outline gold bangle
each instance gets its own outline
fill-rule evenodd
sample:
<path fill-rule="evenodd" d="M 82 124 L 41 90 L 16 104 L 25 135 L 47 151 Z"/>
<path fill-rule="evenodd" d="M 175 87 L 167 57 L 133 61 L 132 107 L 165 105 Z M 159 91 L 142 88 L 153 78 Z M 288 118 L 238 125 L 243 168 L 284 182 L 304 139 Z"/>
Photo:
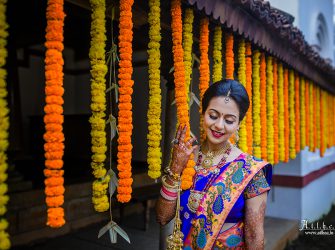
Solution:
<path fill-rule="evenodd" d="M 162 183 L 166 188 L 175 190 L 178 189 L 179 183 L 174 181 L 173 180 L 173 184 L 172 185 L 166 182 L 168 181 L 166 181 L 167 175 L 163 175 L 162 178 Z"/>
<path fill-rule="evenodd" d="M 170 176 L 174 181 L 180 181 L 180 174 L 175 173 L 174 174 L 170 168 L 170 166 L 169 166 L 165 168 L 164 171 L 164 172 Z"/>

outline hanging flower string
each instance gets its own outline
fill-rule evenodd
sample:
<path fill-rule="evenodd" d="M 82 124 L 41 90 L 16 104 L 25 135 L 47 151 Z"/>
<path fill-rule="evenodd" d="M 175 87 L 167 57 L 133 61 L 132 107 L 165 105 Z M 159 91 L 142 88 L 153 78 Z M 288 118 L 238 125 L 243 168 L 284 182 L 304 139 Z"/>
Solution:
<path fill-rule="evenodd" d="M 289 160 L 289 133 L 290 129 L 289 124 L 290 126 L 289 119 L 289 78 L 288 69 L 285 68 L 284 71 L 284 129 L 284 134 L 285 140 L 284 138 L 285 150 L 285 157 L 284 162 L 288 162 Z"/>
<path fill-rule="evenodd" d="M 190 101 L 190 94 L 189 96 L 190 87 L 192 79 L 192 57 L 193 35 L 193 26 L 194 16 L 193 9 L 188 7 L 185 11 L 185 15 L 183 25 L 183 44 L 184 54 L 185 76 L 185 81 L 187 98 L 188 104 Z"/>
<path fill-rule="evenodd" d="M 222 29 L 220 25 L 216 25 L 214 29 L 213 46 L 213 83 L 217 82 L 221 80 L 222 80 L 222 35 Z"/>
<path fill-rule="evenodd" d="M 6 152 L 9 144 L 8 140 L 9 118 L 9 110 L 7 101 L 6 78 L 7 72 L 4 67 L 6 63 L 7 53 L 6 47 L 7 43 L 8 32 L 7 31 L 8 25 L 6 21 L 6 7 L 7 0 L 1 0 L 0 3 L 0 70 L 0 129 L 1 127 L 0 134 L 1 134 L 0 141 L 0 203 L 0 249 L 3 250 L 9 249 L 11 246 L 9 234 L 6 232 L 9 225 L 7 219 L 3 216 L 6 212 L 6 206 L 9 200 L 9 196 L 6 194 L 8 189 L 6 182 L 7 178 L 6 172 L 8 167 L 7 161 L 7 157 Z"/>
<path fill-rule="evenodd" d="M 320 105 L 320 141 L 320 156 L 323 157 L 325 152 L 325 126 L 326 128 L 324 119 L 325 115 L 325 108 L 324 104 L 326 100 L 326 96 L 323 90 L 321 90 L 321 98 L 319 99 Z"/>
<path fill-rule="evenodd" d="M 320 150 L 321 142 L 320 134 L 321 130 L 320 117 L 320 89 L 316 84 L 316 111 L 315 115 L 316 119 L 316 148 Z"/>
<path fill-rule="evenodd" d="M 270 56 L 268 56 L 266 62 L 266 109 L 267 117 L 266 115 L 267 121 L 267 150 L 266 148 L 267 154 L 267 161 L 271 163 L 272 164 L 274 164 L 274 102 L 273 98 L 274 94 L 273 87 L 273 58 Z"/>
<path fill-rule="evenodd" d="M 118 74 L 119 81 L 119 98 L 118 107 L 119 111 L 118 114 L 118 131 L 119 133 L 118 144 L 117 165 L 119 180 L 117 191 L 118 191 L 117 198 L 119 202 L 124 203 L 130 201 L 132 190 L 131 186 L 133 182 L 132 175 L 132 169 L 131 165 L 132 157 L 132 148 L 131 137 L 133 128 L 132 121 L 132 102 L 133 84 L 132 75 L 133 71 L 132 62 L 132 46 L 133 34 L 132 27 L 133 29 L 132 14 L 132 6 L 135 0 L 120 0 L 119 40 L 119 52 L 120 58 Z"/>
<path fill-rule="evenodd" d="M 294 72 L 295 71 L 291 70 L 289 72 L 289 155 L 290 159 L 295 159 L 296 155 L 295 140 L 295 99 L 294 101 L 295 95 L 295 85 Z"/>
<path fill-rule="evenodd" d="M 63 30 L 65 14 L 63 10 L 63 0 L 49 0 L 47 4 L 46 19 L 47 17 L 46 37 L 45 48 L 46 46 L 45 67 L 45 74 L 46 84 L 45 88 L 46 100 L 44 121 L 46 131 L 44 135 L 45 165 L 46 167 L 44 171 L 45 178 L 45 185 L 46 203 L 48 208 L 47 213 L 47 225 L 54 228 L 60 227 L 65 224 L 64 213 L 62 206 L 64 202 L 64 181 L 63 177 L 64 171 L 62 170 L 63 164 L 62 158 L 64 153 L 64 137 L 62 124 L 64 120 L 62 106 L 64 102 L 62 97 L 64 92 L 63 85 L 63 69 L 64 61 L 62 56 L 62 52 L 64 48 L 63 41 Z"/>
<path fill-rule="evenodd" d="M 252 61 L 253 59 L 252 76 L 252 85 L 253 83 L 252 90 L 253 94 L 252 96 L 253 108 L 253 112 L 252 116 L 253 120 L 253 143 L 254 141 L 253 152 L 254 156 L 258 158 L 261 158 L 261 130 L 260 123 L 261 125 L 260 106 L 260 74 L 259 76 L 260 68 L 260 53 L 257 49 L 253 51 L 253 56 Z"/>
<path fill-rule="evenodd" d="M 279 131 L 278 124 L 278 77 L 278 66 L 277 61 L 274 57 L 273 62 L 273 127 L 274 141 L 273 139 L 274 145 L 274 164 L 280 163 L 279 162 L 279 138 L 278 135 L 279 137 L 278 129 Z"/>
<path fill-rule="evenodd" d="M 309 94 L 309 82 L 306 78 L 305 81 L 305 113 L 306 111 L 305 120 L 305 126 L 306 124 L 305 132 L 305 136 L 306 146 L 309 146 L 309 150 L 310 148 L 310 121 L 310 111 Z"/>
<path fill-rule="evenodd" d="M 244 39 L 241 39 L 239 43 L 238 50 L 238 62 L 239 66 L 238 71 L 238 79 L 241 84 L 245 87 L 246 87 L 246 67 L 245 52 L 246 48 L 245 47 L 245 43 Z M 240 124 L 239 135 L 239 141 L 238 145 L 240 149 L 244 152 L 248 152 L 247 141 L 247 134 L 246 123 L 246 119 L 243 119 Z"/>
<path fill-rule="evenodd" d="M 278 145 L 279 157 L 279 161 L 285 161 L 285 106 L 284 101 L 285 103 L 284 96 L 284 76 L 283 67 L 282 63 L 279 63 L 278 68 Z"/>
<path fill-rule="evenodd" d="M 161 63 L 160 56 L 160 43 L 161 39 L 160 30 L 160 0 L 149 0 L 149 6 L 150 10 L 148 15 L 149 29 L 148 59 L 149 77 L 149 106 L 147 115 L 148 119 L 148 149 L 147 160 L 149 169 L 148 174 L 151 178 L 156 179 L 161 176 L 162 153 L 160 145 L 162 137 L 161 132 L 161 99 L 162 101 L 160 83 L 160 67 Z"/>
<path fill-rule="evenodd" d="M 295 149 L 296 153 L 299 153 L 300 151 L 300 143 L 301 145 L 300 138 L 300 98 L 299 100 L 300 94 L 300 78 L 298 74 L 295 74 L 295 91 L 294 89 L 295 95 L 295 140 L 296 138 L 295 145 Z"/>
<path fill-rule="evenodd" d="M 245 61 L 246 65 L 246 88 L 250 101 L 250 106 L 247 112 L 245 120 L 246 120 L 247 136 L 247 145 L 248 151 L 246 151 L 250 154 L 253 154 L 253 116 L 252 118 L 253 113 L 252 110 L 253 110 L 252 89 L 252 55 L 251 44 L 250 42 L 246 42 L 245 57 L 246 57 Z"/>
<path fill-rule="evenodd" d="M 187 125 L 186 140 L 190 137 L 190 132 L 189 113 L 186 94 L 185 83 L 185 70 L 183 58 L 182 35 L 182 28 L 181 5 L 181 0 L 173 0 L 171 3 L 171 13 L 172 19 L 171 23 L 172 33 L 173 49 L 174 71 L 175 95 L 176 102 L 177 106 L 177 116 L 178 120 L 181 125 Z M 192 184 L 192 180 L 195 173 L 194 166 L 193 155 L 191 155 L 190 159 L 187 165 L 182 174 L 182 184 L 181 182 L 182 189 L 186 189 L 190 188 Z"/>
<path fill-rule="evenodd" d="M 266 93 L 267 89 L 266 82 L 266 61 L 265 54 L 261 52 L 260 65 L 260 110 L 261 124 L 260 122 L 261 128 L 261 155 L 262 159 L 267 160 L 267 118 L 266 120 L 267 114 L 267 103 L 266 99 L 267 99 Z"/>
<path fill-rule="evenodd" d="M 299 98 L 300 104 L 300 149 L 299 151 L 304 149 L 306 145 L 306 117 L 305 100 L 305 96 L 306 92 L 305 87 L 305 81 L 304 77 L 300 77 L 300 91 L 299 89 L 300 95 L 300 100 Z"/>
<path fill-rule="evenodd" d="M 312 90 L 313 95 L 313 99 L 310 100 L 313 100 L 313 133 L 313 144 L 312 151 L 315 152 L 317 147 L 317 113 L 317 104 L 316 106 L 317 100 L 316 86 L 313 82 L 312 84 L 313 92 Z"/>
<path fill-rule="evenodd" d="M 314 96 L 314 90 L 312 82 L 309 81 L 309 119 L 310 123 L 309 130 L 309 149 L 310 151 L 314 151 L 314 127 L 315 123 L 313 115 L 314 113 L 314 104 L 313 100 Z"/>
<path fill-rule="evenodd" d="M 109 199 L 107 193 L 108 185 L 110 177 L 106 175 L 106 170 L 104 166 L 107 148 L 106 143 L 105 121 L 106 101 L 105 91 L 106 89 L 105 76 L 107 72 L 107 66 L 105 62 L 105 43 L 106 39 L 105 18 L 105 1 L 101 0 L 90 0 L 92 12 L 91 16 L 92 20 L 91 27 L 91 38 L 89 55 L 91 67 L 91 106 L 92 114 L 89 120 L 91 127 L 91 140 L 92 148 L 91 165 L 95 179 L 93 183 L 92 188 L 92 200 L 94 208 L 97 212 L 103 212 L 109 209 Z"/>
<path fill-rule="evenodd" d="M 234 50 L 233 52 L 234 39 L 233 34 L 229 33 L 227 33 L 225 34 L 226 54 L 225 52 L 226 58 L 226 79 L 234 79 Z"/>
<path fill-rule="evenodd" d="M 208 89 L 209 85 L 210 78 L 209 65 L 208 53 L 209 43 L 209 22 L 208 18 L 202 18 L 200 21 L 200 40 L 199 44 L 200 48 L 200 62 L 199 71 L 200 75 L 199 80 L 200 102 L 201 103 L 202 103 L 202 99 L 205 92 Z M 203 123 L 203 117 L 204 116 L 200 115 L 200 129 L 201 141 L 205 141 L 206 135 L 202 125 Z M 200 104 L 200 114 L 202 114 L 202 108 Z"/>

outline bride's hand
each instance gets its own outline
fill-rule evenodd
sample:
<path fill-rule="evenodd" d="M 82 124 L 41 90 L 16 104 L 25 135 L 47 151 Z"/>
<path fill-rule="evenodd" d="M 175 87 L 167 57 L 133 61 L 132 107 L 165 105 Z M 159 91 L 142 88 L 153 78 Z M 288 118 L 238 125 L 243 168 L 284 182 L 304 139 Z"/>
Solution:
<path fill-rule="evenodd" d="M 185 167 L 191 155 L 195 150 L 198 146 L 199 145 L 192 146 L 192 143 L 197 139 L 192 137 L 189 140 L 185 141 L 185 136 L 187 128 L 187 126 L 182 127 L 180 124 L 175 138 L 173 141 L 173 146 L 172 159 L 170 168 L 172 172 L 180 175 Z"/>

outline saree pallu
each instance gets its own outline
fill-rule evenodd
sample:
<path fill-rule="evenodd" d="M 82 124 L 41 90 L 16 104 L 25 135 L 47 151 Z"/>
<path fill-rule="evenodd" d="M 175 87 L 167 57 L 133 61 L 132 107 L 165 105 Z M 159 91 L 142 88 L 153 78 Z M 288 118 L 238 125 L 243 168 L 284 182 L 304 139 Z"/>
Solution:
<path fill-rule="evenodd" d="M 217 174 L 213 177 L 213 172 L 207 175 L 196 174 L 194 181 L 194 185 L 193 189 L 184 191 L 181 196 L 181 209 L 182 231 L 184 235 L 184 250 L 197 249 L 244 249 L 244 236 L 243 232 L 244 206 L 246 198 L 251 198 L 261 193 L 270 189 L 272 173 L 272 166 L 266 162 L 244 153 L 241 153 L 234 161 L 226 163 L 221 166 L 216 166 L 217 170 Z M 197 193 L 205 192 L 197 207 L 192 202 L 192 197 L 196 197 Z M 221 230 L 224 223 L 235 223 L 235 225 L 224 231 Z M 246 189 L 252 192 L 250 196 L 245 196 Z M 254 178 L 258 176 L 263 178 Z M 252 183 L 253 177 L 255 181 Z"/>

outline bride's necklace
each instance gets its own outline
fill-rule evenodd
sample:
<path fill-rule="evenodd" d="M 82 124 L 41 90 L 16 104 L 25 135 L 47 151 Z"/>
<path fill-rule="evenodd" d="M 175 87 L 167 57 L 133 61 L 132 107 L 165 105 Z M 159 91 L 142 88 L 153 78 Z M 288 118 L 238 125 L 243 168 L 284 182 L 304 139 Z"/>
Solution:
<path fill-rule="evenodd" d="M 227 158 L 230 152 L 231 148 L 231 145 L 228 141 L 223 147 L 217 150 L 210 151 L 212 150 L 207 150 L 207 153 L 205 150 L 203 151 L 204 157 L 204 159 L 201 165 L 204 169 L 207 169 L 213 166 L 213 160 L 216 156 L 221 155 L 223 154 L 223 158 Z"/>

